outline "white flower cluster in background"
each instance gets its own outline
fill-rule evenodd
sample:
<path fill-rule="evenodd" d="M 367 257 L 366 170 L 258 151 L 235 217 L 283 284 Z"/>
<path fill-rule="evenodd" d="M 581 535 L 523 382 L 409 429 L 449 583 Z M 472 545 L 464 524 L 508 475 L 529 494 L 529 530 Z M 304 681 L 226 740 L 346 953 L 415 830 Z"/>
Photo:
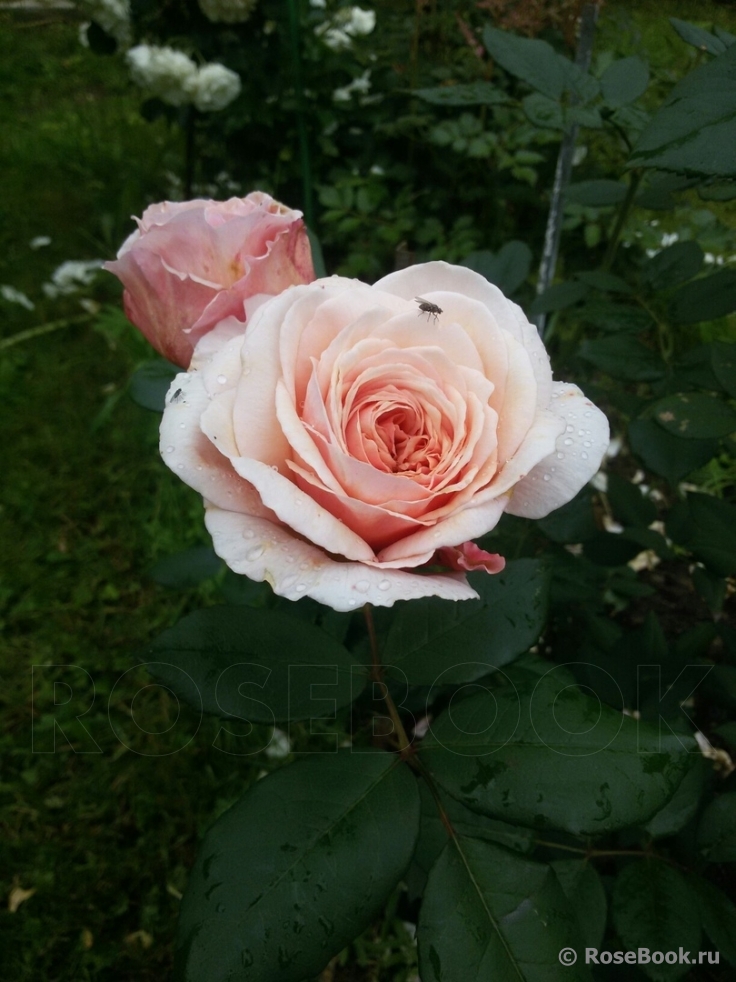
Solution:
<path fill-rule="evenodd" d="M 6 302 L 17 304 L 28 310 L 35 310 L 35 305 L 25 293 L 10 285 L 2 284 L 0 287 L 0 295 Z"/>
<path fill-rule="evenodd" d="M 257 4 L 257 0 L 198 0 L 201 11 L 210 21 L 217 23 L 241 23 L 248 20 Z"/>
<path fill-rule="evenodd" d="M 371 70 L 367 69 L 362 75 L 356 78 L 346 86 L 334 90 L 333 95 L 333 100 L 337 102 L 349 102 L 354 95 L 367 95 L 370 90 L 371 84 L 370 80 Z"/>
<path fill-rule="evenodd" d="M 90 284 L 103 264 L 103 260 L 78 261 L 69 260 L 62 263 L 52 274 L 51 281 L 43 284 L 42 288 L 46 296 L 53 298 L 63 295 L 73 294 L 82 287 Z"/>
<path fill-rule="evenodd" d="M 322 39 L 327 46 L 335 51 L 347 49 L 351 46 L 353 38 L 370 34 L 375 29 L 376 17 L 375 11 L 363 9 L 359 7 L 349 7 L 339 11 L 330 19 L 315 29 L 315 34 Z"/>
<path fill-rule="evenodd" d="M 126 56 L 133 81 L 166 103 L 176 106 L 192 104 L 202 112 L 218 111 L 224 108 L 237 97 L 241 89 L 239 74 L 218 63 L 210 63 L 199 68 L 188 55 L 169 47 L 160 47 L 141 44 L 129 50 Z"/>
<path fill-rule="evenodd" d="M 78 6 L 85 16 L 96 22 L 104 31 L 115 39 L 120 47 L 127 47 L 131 42 L 130 7 L 130 0 L 79 0 Z M 83 28 L 79 38 L 86 44 L 86 27 Z"/>

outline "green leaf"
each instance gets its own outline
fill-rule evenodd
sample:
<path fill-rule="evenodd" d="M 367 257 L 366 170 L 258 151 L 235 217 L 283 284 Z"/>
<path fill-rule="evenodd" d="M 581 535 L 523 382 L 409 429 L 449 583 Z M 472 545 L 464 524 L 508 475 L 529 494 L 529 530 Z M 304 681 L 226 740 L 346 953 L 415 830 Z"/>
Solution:
<path fill-rule="evenodd" d="M 585 284 L 578 282 L 566 282 L 551 286 L 534 300 L 528 308 L 528 312 L 532 314 L 546 313 L 567 308 L 577 303 L 587 295 L 589 289 Z"/>
<path fill-rule="evenodd" d="M 638 486 L 616 474 L 610 474 L 608 478 L 607 496 L 615 518 L 624 525 L 648 527 L 657 518 L 657 508 L 652 500 L 644 496 Z"/>
<path fill-rule="evenodd" d="M 554 99 L 560 99 L 565 88 L 568 75 L 566 66 L 570 62 L 555 51 L 549 44 L 541 40 L 524 38 L 487 26 L 483 32 L 483 41 L 492 58 L 507 71 L 545 95 Z"/>
<path fill-rule="evenodd" d="M 736 35 L 733 34 L 718 26 L 714 26 L 714 33 L 724 44 L 727 48 L 736 43 Z"/>
<path fill-rule="evenodd" d="M 575 124 L 584 127 L 596 129 L 602 128 L 603 124 L 603 120 L 598 109 L 594 107 L 571 105 L 565 111 L 565 121 L 568 125 Z"/>
<path fill-rule="evenodd" d="M 600 949 L 605 930 L 607 915 L 607 899 L 600 877 L 591 864 L 585 860 L 572 859 L 556 861 L 551 863 L 560 884 L 576 917 L 581 937 L 584 945 Z"/>
<path fill-rule="evenodd" d="M 736 430 L 736 412 L 726 403 L 715 395 L 701 392 L 678 393 L 664 397 L 652 405 L 653 417 L 659 425 L 669 433 L 683 439 L 712 439 L 726 436 Z"/>
<path fill-rule="evenodd" d="M 586 486 L 569 502 L 536 523 L 539 528 L 554 542 L 566 544 L 580 543 L 594 536 L 598 531 L 593 510 L 593 499 L 590 491 Z"/>
<path fill-rule="evenodd" d="M 700 66 L 679 82 L 641 135 L 628 162 L 628 167 L 653 167 L 665 170 L 727 176 L 736 173 L 736 84 L 736 44 L 708 63 Z"/>
<path fill-rule="evenodd" d="M 604 179 L 597 179 L 571 183 L 565 190 L 566 199 L 588 207 L 602 207 L 611 206 L 619 203 L 625 198 L 627 188 L 625 184 L 619 181 Z"/>
<path fill-rule="evenodd" d="M 736 181 L 730 180 L 723 180 L 699 186 L 697 190 L 698 195 L 702 200 L 709 201 L 730 201 L 736 198 Z"/>
<path fill-rule="evenodd" d="M 538 127 L 562 130 L 565 128 L 565 120 L 560 102 L 538 92 L 526 96 L 522 101 L 522 106 L 529 121 Z"/>
<path fill-rule="evenodd" d="M 388 637 L 384 662 L 403 670 L 411 684 L 451 684 L 472 681 L 505 664 L 536 643 L 544 627 L 547 609 L 548 575 L 541 562 L 531 559 L 510 561 L 501 574 L 490 576 L 484 573 L 470 575 L 473 584 L 481 598 L 458 604 L 449 604 L 430 598 L 397 604 Z"/>
<path fill-rule="evenodd" d="M 468 809 L 451 797 L 436 789 L 446 816 L 457 834 L 478 838 L 493 842 L 515 851 L 529 853 L 535 846 L 535 837 L 533 831 L 486 817 Z M 419 835 L 407 879 L 410 894 L 418 897 L 423 894 L 428 874 L 448 841 L 448 831 L 441 818 L 437 803 L 424 780 L 419 785 L 421 804 L 421 814 Z"/>
<path fill-rule="evenodd" d="M 649 348 L 636 338 L 625 335 L 614 335 L 600 339 L 583 341 L 579 349 L 579 355 L 612 377 L 630 381 L 657 381 L 665 375 L 665 366 L 659 354 Z"/>
<path fill-rule="evenodd" d="M 670 511 L 667 521 L 667 533 L 674 541 L 688 549 L 717 575 L 728 576 L 736 573 L 736 506 L 726 501 L 705 494 L 689 493 L 685 501 L 679 503 Z"/>
<path fill-rule="evenodd" d="M 704 29 L 694 24 L 670 16 L 670 22 L 677 33 L 684 41 L 702 51 L 715 55 L 720 55 L 725 51 L 727 46 L 720 39 Z"/>
<path fill-rule="evenodd" d="M 577 273 L 576 278 L 587 285 L 603 292 L 625 293 L 630 294 L 634 292 L 627 282 L 620 277 L 600 270 L 593 271 L 586 271 Z"/>
<path fill-rule="evenodd" d="M 736 398 L 736 344 L 732 343 L 716 342 L 711 346 L 711 363 L 713 371 L 718 381 L 723 388 L 731 397 Z"/>
<path fill-rule="evenodd" d="M 614 108 L 630 104 L 645 92 L 649 81 L 649 70 L 647 64 L 640 57 L 632 56 L 612 62 L 603 74 L 600 81 L 601 91 L 604 101 L 610 106 Z"/>
<path fill-rule="evenodd" d="M 585 541 L 583 549 L 585 557 L 597 565 L 611 567 L 623 566 L 636 556 L 643 549 L 640 543 L 623 534 L 599 531 Z"/>
<path fill-rule="evenodd" d="M 607 332 L 628 333 L 643 335 L 654 327 L 654 322 L 650 315 L 639 307 L 597 298 L 593 300 L 588 300 L 582 309 L 581 314 L 585 321 Z"/>
<path fill-rule="evenodd" d="M 192 587 L 216 575 L 223 568 L 224 563 L 215 553 L 211 546 L 199 546 L 165 557 L 160 560 L 150 569 L 149 574 L 154 581 L 169 588 L 184 589 Z"/>
<path fill-rule="evenodd" d="M 698 323 L 719 318 L 736 310 L 736 270 L 724 269 L 705 277 L 692 281 L 681 288 L 673 297 L 671 303 L 671 316 L 676 323 L 683 324 Z"/>
<path fill-rule="evenodd" d="M 256 783 L 207 831 L 181 904 L 176 962 L 177 978 L 206 982 L 299 982 L 320 972 L 329 960 L 364 929 L 381 908 L 408 865 L 418 833 L 419 799 L 415 780 L 407 767 L 389 754 L 342 752 L 316 755 L 279 769 Z"/>
<path fill-rule="evenodd" d="M 704 259 L 704 252 L 696 242 L 690 240 L 676 243 L 662 250 L 642 265 L 641 274 L 643 281 L 653 289 L 658 290 L 666 289 L 682 283 L 695 277 L 701 269 Z"/>
<path fill-rule="evenodd" d="M 450 106 L 485 105 L 495 105 L 504 103 L 509 101 L 509 97 L 500 89 L 488 82 L 482 81 L 477 81 L 473 83 L 446 85 L 435 87 L 413 90 L 412 94 L 432 104 Z"/>
<path fill-rule="evenodd" d="M 334 715 L 335 709 L 348 704 L 359 695 L 365 685 L 365 672 L 342 645 L 320 628 L 284 612 L 244 606 L 219 606 L 193 612 L 158 637 L 145 651 L 145 658 L 152 663 L 150 670 L 186 702 L 209 713 L 268 723 L 283 720 Z"/>
<path fill-rule="evenodd" d="M 433 724 L 418 753 L 442 787 L 468 807 L 492 817 L 537 828 L 551 827 L 577 834 L 599 834 L 644 821 L 663 806 L 680 783 L 689 763 L 688 752 L 694 741 L 627 717 L 563 682 L 557 683 L 554 669 L 538 681 L 486 690 L 459 701 L 455 698 Z"/>
<path fill-rule="evenodd" d="M 516 240 L 510 240 L 495 254 L 489 251 L 479 251 L 471 253 L 460 264 L 479 273 L 502 290 L 507 295 L 511 295 L 522 285 L 529 275 L 532 259 L 532 252 L 526 243 Z"/>
<path fill-rule="evenodd" d="M 732 964 L 736 964 L 736 907 L 730 899 L 708 881 L 691 874 L 689 880 L 699 904 L 703 928 L 718 951 Z"/>
<path fill-rule="evenodd" d="M 688 824 L 697 813 L 711 767 L 701 755 L 694 759 L 693 763 L 670 801 L 643 826 L 652 838 L 661 838 L 670 836 L 678 832 Z"/>
<path fill-rule="evenodd" d="M 654 472 L 665 477 L 672 485 L 676 484 L 693 471 L 701 467 L 714 457 L 718 450 L 718 443 L 714 440 L 684 440 L 665 431 L 652 419 L 632 419 L 628 429 L 628 435 L 631 448 L 641 459 L 645 466 Z"/>
<path fill-rule="evenodd" d="M 448 843 L 431 871 L 422 905 L 418 927 L 419 967 L 423 982 L 512 982 L 545 982 L 560 977 L 559 952 L 566 947 L 580 950 L 580 940 L 575 917 L 554 873 L 548 866 L 518 856 L 490 843 L 472 838 L 457 837 Z M 591 977 L 581 958 L 576 965 L 564 969 L 564 978 L 574 982 L 583 982 Z"/>
<path fill-rule="evenodd" d="M 132 399 L 141 407 L 156 412 L 162 413 L 165 407 L 165 397 L 175 377 L 181 370 L 167 361 L 160 359 L 153 359 L 138 367 L 134 372 L 129 383 L 129 392 Z"/>
<path fill-rule="evenodd" d="M 636 860 L 623 869 L 615 882 L 612 900 L 612 908 L 615 927 L 625 947 L 633 951 L 645 946 L 652 951 L 677 951 L 682 947 L 685 951 L 697 952 L 701 941 L 700 918 L 696 899 L 687 882 L 679 872 L 662 860 Z M 688 964 L 657 964 L 650 962 L 643 966 L 647 974 L 654 980 L 676 979 L 689 971 Z"/>
<path fill-rule="evenodd" d="M 698 847 L 705 858 L 711 862 L 736 862 L 736 792 L 729 792 L 716 797 L 706 809 L 701 818 L 697 838 Z"/>

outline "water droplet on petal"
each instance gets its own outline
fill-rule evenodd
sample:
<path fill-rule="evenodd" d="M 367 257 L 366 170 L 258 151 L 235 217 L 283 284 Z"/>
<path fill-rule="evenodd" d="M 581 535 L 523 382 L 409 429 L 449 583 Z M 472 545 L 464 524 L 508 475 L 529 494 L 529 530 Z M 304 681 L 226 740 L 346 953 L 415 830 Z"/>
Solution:
<path fill-rule="evenodd" d="M 299 568 L 303 570 L 310 569 L 311 565 L 309 561 L 303 561 L 305 562 L 300 563 Z"/>
<path fill-rule="evenodd" d="M 294 583 L 297 578 L 297 574 L 289 574 L 283 579 L 281 584 L 282 588 L 287 589 Z"/>
<path fill-rule="evenodd" d="M 183 463 L 179 463 L 177 466 L 177 468 L 179 471 L 183 471 L 184 469 L 184 465 Z"/>
<path fill-rule="evenodd" d="M 355 583 L 355 588 L 358 592 L 362 593 L 366 593 L 370 588 L 370 584 L 368 580 L 362 579 Z"/>
<path fill-rule="evenodd" d="M 352 599 L 348 601 L 348 605 L 351 607 L 355 607 L 357 605 L 357 601 L 353 599 Z"/>
<path fill-rule="evenodd" d="M 587 440 L 583 442 L 583 446 L 587 448 L 589 448 L 592 446 L 591 441 L 587 441 Z"/>
<path fill-rule="evenodd" d="M 170 445 L 166 447 L 166 453 L 173 453 L 175 449 L 173 445 Z"/>
<path fill-rule="evenodd" d="M 296 585 L 296 588 L 297 592 L 302 592 L 306 591 L 307 587 L 305 583 L 300 583 Z"/>
<path fill-rule="evenodd" d="M 203 469 L 202 465 L 197 465 L 197 471 L 202 471 Z"/>
<path fill-rule="evenodd" d="M 591 411 L 587 411 L 584 413 L 584 417 L 589 418 L 591 417 L 592 413 Z"/>
<path fill-rule="evenodd" d="M 574 427 L 572 425 L 568 424 L 566 427 L 566 432 L 572 432 L 574 431 Z"/>
<path fill-rule="evenodd" d="M 186 424 L 183 422 L 182 421 L 179 425 L 180 430 L 181 429 L 185 429 L 186 428 Z"/>
<path fill-rule="evenodd" d="M 217 376 L 217 382 L 221 385 L 223 385 L 227 383 L 227 377 L 221 374 Z"/>
<path fill-rule="evenodd" d="M 251 529 L 247 529 L 242 533 L 242 537 L 246 539 L 251 539 L 253 538 L 255 534 L 253 530 Z"/>
<path fill-rule="evenodd" d="M 550 479 L 550 475 L 545 473 L 543 476 L 543 480 L 545 481 L 549 481 Z"/>
<path fill-rule="evenodd" d="M 564 454 L 561 452 L 556 453 L 557 459 L 562 459 L 564 458 Z"/>
<path fill-rule="evenodd" d="M 583 451 L 581 454 L 582 459 L 588 459 L 588 455 L 587 452 Z"/>
<path fill-rule="evenodd" d="M 256 560 L 262 556 L 265 550 L 263 545 L 257 545 L 250 549 L 246 552 L 245 557 L 246 561 L 251 562 Z"/>
<path fill-rule="evenodd" d="M 566 438 L 563 442 L 563 444 L 567 446 L 571 446 L 574 442 L 572 438 Z"/>
<path fill-rule="evenodd" d="M 388 579 L 382 579 L 378 584 L 378 589 L 382 591 L 386 591 L 386 590 L 390 589 L 391 583 Z"/>

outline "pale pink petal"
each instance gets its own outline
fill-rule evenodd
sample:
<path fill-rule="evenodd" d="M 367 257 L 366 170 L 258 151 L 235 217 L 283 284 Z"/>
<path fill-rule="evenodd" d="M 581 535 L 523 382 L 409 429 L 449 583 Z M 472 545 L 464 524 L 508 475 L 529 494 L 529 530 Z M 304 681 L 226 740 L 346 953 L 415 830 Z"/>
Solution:
<path fill-rule="evenodd" d="M 598 470 L 609 443 L 609 426 L 605 415 L 574 385 L 556 382 L 550 407 L 560 421 L 562 431 L 557 438 L 554 450 L 548 454 L 515 485 L 507 511 L 511 514 L 534 519 L 541 518 L 572 499 Z"/>
<path fill-rule="evenodd" d="M 456 547 L 446 547 L 439 550 L 433 558 L 437 563 L 457 571 L 484 571 L 490 574 L 496 574 L 502 572 L 506 563 L 505 558 L 498 554 L 492 554 L 482 549 L 474 542 L 468 541 Z"/>
<path fill-rule="evenodd" d="M 260 516 L 275 517 L 262 503 L 256 491 L 233 470 L 230 460 L 219 451 L 210 439 L 200 431 L 200 418 L 209 405 L 210 399 L 199 372 L 177 374 L 168 392 L 160 429 L 160 449 L 163 460 L 177 476 L 209 500 L 223 508 L 239 510 Z"/>
<path fill-rule="evenodd" d="M 398 295 L 408 300 L 421 296 L 432 301 L 432 295 L 442 291 L 454 292 L 480 301 L 487 306 L 501 328 L 511 332 L 528 350 L 539 390 L 538 407 L 546 405 L 551 395 L 552 381 L 548 355 L 534 325 L 530 324 L 520 308 L 481 275 L 463 267 L 453 266 L 441 261 L 437 261 L 409 267 L 390 274 L 374 283 L 374 288 Z M 438 319 L 441 325 L 444 314 Z"/>
<path fill-rule="evenodd" d="M 377 556 L 379 563 L 401 563 L 406 566 L 414 566 L 427 561 L 426 556 L 445 546 L 453 546 L 468 539 L 477 538 L 491 530 L 496 526 L 508 502 L 507 496 L 501 496 L 469 505 L 462 510 L 450 513 L 447 517 L 432 527 L 422 529 L 383 549 Z"/>
<path fill-rule="evenodd" d="M 276 514 L 279 519 L 300 535 L 333 553 L 363 562 L 374 560 L 374 552 L 364 540 L 299 488 L 287 477 L 282 476 L 278 471 L 260 461 L 242 457 L 234 459 L 232 463 L 237 473 L 256 488 L 264 504 Z"/>
<path fill-rule="evenodd" d="M 207 506 L 205 521 L 212 538 L 215 551 L 236 573 L 244 574 L 256 581 L 266 580 L 278 595 L 294 600 L 307 596 L 336 610 L 349 611 L 368 603 L 377 606 L 391 606 L 398 600 L 408 600 L 431 596 L 456 601 L 477 598 L 477 593 L 459 573 L 421 575 L 390 569 L 375 568 L 356 562 L 337 562 L 315 546 L 301 540 L 282 527 L 251 515 L 236 513 L 212 506 Z"/>

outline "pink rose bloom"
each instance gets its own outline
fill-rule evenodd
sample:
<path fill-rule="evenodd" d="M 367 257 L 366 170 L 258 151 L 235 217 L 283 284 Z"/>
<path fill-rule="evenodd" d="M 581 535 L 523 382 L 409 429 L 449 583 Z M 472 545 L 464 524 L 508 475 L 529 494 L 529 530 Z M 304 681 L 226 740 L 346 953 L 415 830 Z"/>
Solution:
<path fill-rule="evenodd" d="M 124 299 L 125 313 L 159 353 L 177 365 L 188 367 L 196 343 L 224 319 L 232 316 L 243 323 L 259 303 L 293 285 L 314 281 L 310 246 L 301 214 L 286 207 L 262 192 L 253 192 L 245 198 L 225 201 L 199 200 L 177 203 L 165 202 L 149 206 L 137 221 L 138 227 L 123 244 L 116 259 L 103 267 L 118 276 L 125 288 Z"/>
<path fill-rule="evenodd" d="M 503 561 L 468 544 L 495 527 L 503 512 L 538 519 L 570 500 L 597 470 L 610 437 L 606 418 L 574 385 L 553 382 L 547 352 L 521 310 L 483 277 L 465 268 L 434 262 L 393 273 L 372 286 L 336 276 L 293 288 L 259 306 L 244 333 L 218 341 L 219 330 L 200 343 L 188 373 L 180 374 L 172 384 L 161 426 L 161 452 L 166 463 L 205 498 L 206 523 L 216 551 L 235 572 L 269 582 L 277 594 L 293 599 L 309 596 L 340 611 L 432 595 L 455 600 L 477 597 L 462 571 L 476 567 L 498 572 Z M 441 309 L 435 318 L 419 311 L 417 296 Z M 451 567 L 447 573 L 417 573 L 417 568 L 438 563 Z"/>

